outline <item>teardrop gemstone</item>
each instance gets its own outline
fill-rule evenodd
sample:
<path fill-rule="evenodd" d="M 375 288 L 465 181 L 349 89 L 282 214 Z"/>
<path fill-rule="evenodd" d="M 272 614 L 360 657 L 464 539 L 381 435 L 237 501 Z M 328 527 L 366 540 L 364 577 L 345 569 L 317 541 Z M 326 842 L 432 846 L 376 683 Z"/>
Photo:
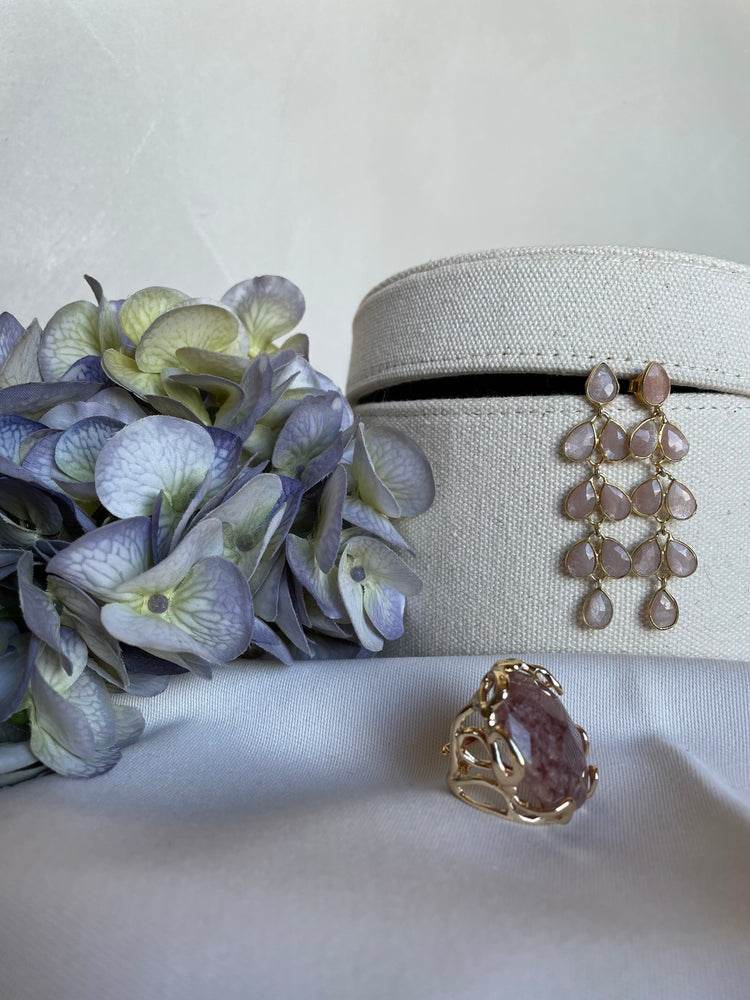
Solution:
<path fill-rule="evenodd" d="M 644 577 L 648 577 L 657 573 L 661 565 L 662 555 L 662 550 L 656 538 L 652 537 L 647 539 L 636 547 L 632 554 L 632 566 L 637 575 Z"/>
<path fill-rule="evenodd" d="M 677 602 L 664 588 L 660 588 L 652 597 L 648 606 L 648 612 L 651 622 L 657 629 L 664 630 L 671 628 L 676 624 L 679 614 Z"/>
<path fill-rule="evenodd" d="M 589 479 L 575 486 L 566 497 L 565 506 L 566 511 L 571 518 L 578 519 L 583 519 L 587 517 L 594 511 L 596 504 L 596 493 L 593 484 Z"/>
<path fill-rule="evenodd" d="M 627 433 L 621 425 L 613 420 L 609 420 L 603 429 L 600 436 L 600 444 L 604 457 L 611 461 L 620 461 L 626 458 L 629 452 L 629 445 Z"/>
<path fill-rule="evenodd" d="M 667 565 L 671 573 L 677 577 L 686 577 L 694 573 L 697 568 L 697 557 L 695 553 L 689 546 L 682 542 L 675 539 L 670 539 L 667 544 L 665 553 Z"/>
<path fill-rule="evenodd" d="M 585 393 L 588 399 L 595 404 L 602 405 L 608 404 L 617 396 L 619 389 L 619 384 L 612 370 L 606 363 L 602 362 L 593 369 L 586 382 Z"/>
<path fill-rule="evenodd" d="M 605 591 L 598 587 L 588 594 L 584 602 L 582 612 L 584 622 L 593 629 L 601 629 L 607 627 L 612 619 L 613 609 L 611 601 Z"/>
<path fill-rule="evenodd" d="M 568 574 L 577 578 L 587 577 L 594 572 L 596 565 L 596 555 L 592 545 L 588 540 L 585 539 L 575 544 L 568 552 L 565 559 L 565 564 Z"/>
<path fill-rule="evenodd" d="M 625 492 L 618 487 L 605 482 L 601 488 L 599 496 L 599 505 L 602 512 L 609 520 L 621 520 L 627 517 L 631 512 L 631 503 L 630 499 Z"/>
<path fill-rule="evenodd" d="M 658 424 L 655 419 L 649 418 L 641 423 L 631 432 L 630 441 L 630 450 L 635 457 L 642 458 L 647 458 L 652 455 L 656 447 L 658 439 Z"/>
<path fill-rule="evenodd" d="M 695 512 L 697 508 L 695 497 L 689 489 L 681 483 L 674 481 L 669 488 L 666 501 L 668 510 L 672 517 L 679 520 L 685 520 L 691 517 Z"/>
<path fill-rule="evenodd" d="M 665 402 L 670 392 L 670 379 L 665 369 L 660 363 L 651 362 L 647 367 L 643 375 L 640 387 L 640 395 L 644 402 L 652 406 L 658 406 Z"/>
<path fill-rule="evenodd" d="M 689 443 L 681 430 L 671 423 L 666 423 L 662 429 L 660 437 L 660 443 L 661 451 L 668 460 L 675 462 L 682 460 L 688 454 L 689 448 Z"/>
<path fill-rule="evenodd" d="M 563 447 L 564 453 L 567 458 L 574 461 L 584 461 L 590 457 L 595 447 L 596 439 L 594 428 L 589 420 L 573 428 L 566 437 Z"/>
<path fill-rule="evenodd" d="M 599 559 L 602 570 L 606 576 L 617 579 L 624 577 L 631 571 L 631 557 L 627 550 L 617 541 L 610 537 L 604 537 L 600 548 Z"/>
<path fill-rule="evenodd" d="M 657 478 L 653 477 L 645 481 L 638 486 L 633 493 L 632 498 L 633 506 L 637 513 L 643 516 L 652 516 L 656 514 L 661 507 L 663 499 L 663 493 L 661 484 Z"/>

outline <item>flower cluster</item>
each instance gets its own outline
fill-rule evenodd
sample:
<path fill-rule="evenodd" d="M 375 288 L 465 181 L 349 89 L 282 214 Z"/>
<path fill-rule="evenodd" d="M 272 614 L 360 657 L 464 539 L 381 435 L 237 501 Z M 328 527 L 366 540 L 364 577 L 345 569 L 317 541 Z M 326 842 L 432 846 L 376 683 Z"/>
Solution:
<path fill-rule="evenodd" d="M 152 695 L 164 690 L 169 674 L 192 671 L 208 677 L 216 665 L 267 654 L 286 664 L 297 658 L 370 655 L 402 633 L 405 598 L 419 591 L 420 581 L 398 552 L 408 549 L 392 520 L 424 512 L 434 497 L 433 477 L 422 449 L 395 428 L 365 426 L 355 418 L 341 391 L 307 361 L 307 337 L 294 331 L 305 309 L 300 289 L 281 277 L 265 276 L 234 285 L 219 302 L 193 299 L 171 288 L 148 287 L 119 302 L 108 301 L 98 282 L 87 278 L 97 302 L 78 301 L 62 307 L 42 330 L 35 320 L 26 330 L 7 312 L 0 316 L 0 784 L 10 784 L 50 769 L 66 775 L 89 776 L 108 770 L 144 727 L 141 713 L 112 694 Z"/>

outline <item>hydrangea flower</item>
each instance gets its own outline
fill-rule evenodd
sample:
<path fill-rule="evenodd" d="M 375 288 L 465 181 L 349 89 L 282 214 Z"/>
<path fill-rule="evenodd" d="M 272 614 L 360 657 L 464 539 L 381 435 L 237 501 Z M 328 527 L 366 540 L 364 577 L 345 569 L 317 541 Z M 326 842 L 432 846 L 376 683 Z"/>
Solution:
<path fill-rule="evenodd" d="M 266 655 L 288 664 L 299 658 L 371 655 L 402 633 L 405 601 L 421 584 L 406 562 L 410 550 L 392 521 L 426 511 L 435 495 L 432 474 L 421 448 L 396 429 L 360 424 L 339 388 L 309 364 L 307 337 L 295 330 L 304 312 L 303 294 L 284 277 L 265 276 L 238 283 L 218 302 L 193 298 L 175 289 L 152 285 L 121 301 L 110 301 L 97 281 L 87 278 L 95 300 L 70 303 L 56 312 L 43 330 L 35 320 L 26 328 L 6 312 L 0 316 L 0 784 L 9 784 L 48 770 L 77 777 L 99 774 L 111 767 L 144 726 L 141 713 L 118 702 L 117 693 L 158 695 L 172 673 L 189 670 L 207 677 L 225 662 Z"/>

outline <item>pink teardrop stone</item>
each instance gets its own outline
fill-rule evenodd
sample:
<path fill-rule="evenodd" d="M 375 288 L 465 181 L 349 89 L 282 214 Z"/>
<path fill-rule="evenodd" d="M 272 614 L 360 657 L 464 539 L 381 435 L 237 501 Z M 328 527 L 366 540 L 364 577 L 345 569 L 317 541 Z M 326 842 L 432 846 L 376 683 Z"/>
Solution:
<path fill-rule="evenodd" d="M 658 426 L 656 421 L 650 418 L 640 424 L 632 431 L 630 441 L 630 448 L 634 457 L 647 458 L 652 454 L 656 447 L 658 436 Z"/>
<path fill-rule="evenodd" d="M 612 619 L 613 609 L 611 601 L 606 593 L 601 589 L 597 587 L 588 594 L 583 605 L 583 620 L 590 628 L 599 629 L 607 627 Z"/>
<path fill-rule="evenodd" d="M 610 461 L 620 461 L 624 459 L 628 456 L 629 448 L 628 436 L 624 428 L 614 420 L 609 420 L 603 430 L 600 437 L 600 443 L 603 455 Z"/>
<path fill-rule="evenodd" d="M 633 552 L 632 557 L 632 562 L 633 568 L 637 575 L 643 577 L 647 577 L 656 573 L 661 565 L 662 553 L 661 548 L 657 540 L 652 537 L 639 544 Z"/>
<path fill-rule="evenodd" d="M 631 559 L 629 553 L 621 544 L 611 537 L 605 537 L 602 542 L 599 557 L 603 572 L 609 577 L 618 579 L 627 575 L 631 568 Z"/>
<path fill-rule="evenodd" d="M 554 692 L 541 686 L 524 671 L 515 670 L 508 673 L 507 696 L 498 706 L 495 711 L 498 726 L 511 737 L 521 752 L 525 763 L 524 776 L 517 789 L 517 796 L 530 807 L 552 810 L 567 798 L 573 799 L 578 807 L 584 803 L 588 794 L 588 783 L 585 751 L 582 737 L 568 715 L 563 704 Z"/>
<path fill-rule="evenodd" d="M 652 622 L 657 629 L 664 630 L 668 629 L 675 625 L 678 619 L 679 611 L 677 603 L 673 597 L 664 589 L 660 588 L 654 595 L 650 601 L 648 609 L 650 618 Z"/>
<path fill-rule="evenodd" d="M 601 509 L 605 516 L 611 520 L 621 520 L 627 517 L 631 511 L 631 502 L 629 497 L 618 487 L 605 483 L 600 490 L 599 499 L 599 504 Z"/>
<path fill-rule="evenodd" d="M 650 478 L 638 486 L 632 495 L 633 506 L 636 512 L 644 516 L 653 516 L 658 512 L 662 504 L 663 496 L 661 484 L 657 478 Z"/>
<path fill-rule="evenodd" d="M 591 423 L 587 421 L 578 425 L 572 429 L 566 438 L 563 447 L 564 453 L 567 458 L 574 461 L 584 461 L 589 458 L 594 448 L 596 441 L 594 429 Z"/>
<path fill-rule="evenodd" d="M 666 371 L 662 365 L 656 362 L 652 362 L 648 366 L 643 376 L 640 392 L 642 398 L 648 405 L 658 406 L 665 402 L 670 392 L 670 381 Z"/>
<path fill-rule="evenodd" d="M 593 369 L 586 382 L 585 393 L 589 400 L 600 405 L 605 405 L 615 399 L 619 390 L 619 384 L 612 370 L 606 363 L 602 362 Z"/>
<path fill-rule="evenodd" d="M 573 546 L 567 553 L 565 563 L 569 575 L 578 578 L 586 577 L 593 573 L 596 565 L 596 556 L 593 548 L 589 541 L 584 539 Z"/>
<path fill-rule="evenodd" d="M 596 504 L 596 493 L 590 480 L 586 480 L 574 488 L 567 496 L 565 505 L 567 513 L 571 518 L 578 519 L 583 519 L 589 516 L 595 508 Z"/>
<path fill-rule="evenodd" d="M 686 577 L 691 575 L 697 568 L 697 558 L 694 552 L 689 546 L 682 542 L 671 538 L 666 545 L 666 557 L 667 565 L 671 573 L 677 577 Z"/>
<path fill-rule="evenodd" d="M 662 452 L 667 459 L 674 462 L 680 461 L 688 454 L 689 446 L 687 439 L 680 429 L 670 423 L 666 423 L 662 429 L 660 439 L 660 444 Z"/>
<path fill-rule="evenodd" d="M 695 499 L 691 491 L 681 483 L 674 481 L 671 485 L 667 494 L 667 507 L 672 517 L 679 520 L 685 520 L 691 517 L 695 513 L 697 506 Z"/>

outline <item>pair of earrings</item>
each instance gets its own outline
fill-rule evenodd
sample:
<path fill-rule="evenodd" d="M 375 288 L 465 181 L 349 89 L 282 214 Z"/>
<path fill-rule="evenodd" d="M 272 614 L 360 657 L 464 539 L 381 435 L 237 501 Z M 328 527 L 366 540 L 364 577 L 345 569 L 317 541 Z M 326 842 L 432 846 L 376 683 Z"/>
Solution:
<path fill-rule="evenodd" d="M 646 617 L 652 626 L 663 631 L 675 625 L 679 615 L 678 603 L 666 587 L 672 577 L 687 577 L 697 569 L 697 558 L 691 547 L 673 536 L 669 522 L 686 520 L 696 512 L 696 501 L 690 490 L 670 473 L 669 468 L 687 455 L 690 445 L 681 430 L 668 420 L 662 409 L 670 393 L 670 380 L 663 365 L 651 361 L 641 375 L 630 383 L 630 390 L 650 413 L 629 432 L 605 411 L 619 393 L 619 381 L 607 363 L 599 363 L 588 376 L 584 394 L 595 411 L 590 419 L 575 426 L 566 437 L 562 449 L 569 460 L 589 463 L 590 475 L 569 492 L 564 503 L 567 515 L 587 524 L 588 534 L 565 554 L 565 570 L 573 577 L 591 579 L 592 586 L 581 607 L 584 624 L 597 630 L 608 626 L 613 616 L 613 603 L 601 584 L 605 578 L 619 579 L 633 572 L 639 577 L 653 578 L 656 586 L 646 605 Z M 650 463 L 649 476 L 630 493 L 609 481 L 601 467 L 630 458 Z M 629 551 L 622 543 L 602 531 L 602 524 L 622 521 L 633 513 L 651 520 L 651 534 Z"/>

